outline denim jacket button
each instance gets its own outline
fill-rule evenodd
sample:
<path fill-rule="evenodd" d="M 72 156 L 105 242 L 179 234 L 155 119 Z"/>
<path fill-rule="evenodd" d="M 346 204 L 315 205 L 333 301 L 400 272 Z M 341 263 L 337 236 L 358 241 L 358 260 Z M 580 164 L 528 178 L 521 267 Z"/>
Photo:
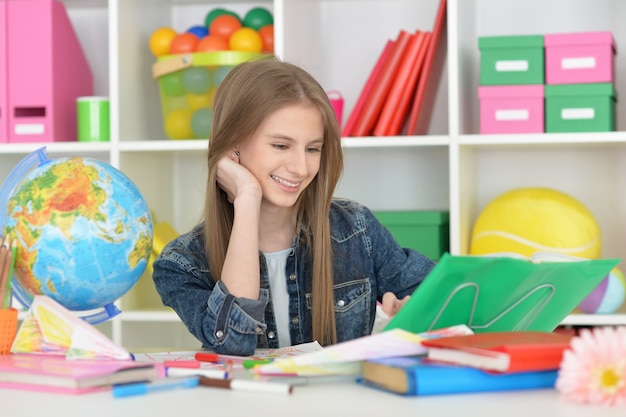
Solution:
<path fill-rule="evenodd" d="M 269 339 L 274 339 L 275 337 L 275 333 L 273 331 L 269 331 L 267 335 Z"/>
<path fill-rule="evenodd" d="M 345 306 L 345 301 L 343 300 L 338 300 L 337 303 L 338 306 L 341 307 Z"/>
<path fill-rule="evenodd" d="M 290 280 L 292 281 L 296 280 L 296 276 L 295 274 L 291 274 L 289 277 Z"/>
<path fill-rule="evenodd" d="M 291 320 L 293 324 L 298 324 L 299 322 L 299 318 L 297 317 L 295 317 Z"/>
<path fill-rule="evenodd" d="M 218 339 L 223 337 L 224 336 L 224 332 L 222 330 L 218 330 L 215 334 L 216 338 L 218 338 Z"/>

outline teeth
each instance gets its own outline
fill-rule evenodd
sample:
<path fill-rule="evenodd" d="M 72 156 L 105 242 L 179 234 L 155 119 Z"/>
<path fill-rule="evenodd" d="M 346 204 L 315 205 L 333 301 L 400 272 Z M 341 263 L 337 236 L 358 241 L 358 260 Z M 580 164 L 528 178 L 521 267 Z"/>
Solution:
<path fill-rule="evenodd" d="M 282 184 L 286 186 L 292 187 L 296 187 L 300 184 L 298 183 L 291 183 L 280 178 L 275 176 L 272 176 L 273 179 Z"/>

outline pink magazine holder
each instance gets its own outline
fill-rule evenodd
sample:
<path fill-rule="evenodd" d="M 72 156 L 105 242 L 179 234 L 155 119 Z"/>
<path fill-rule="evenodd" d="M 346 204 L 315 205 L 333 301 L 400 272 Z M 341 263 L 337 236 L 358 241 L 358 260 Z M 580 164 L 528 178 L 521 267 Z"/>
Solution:
<path fill-rule="evenodd" d="M 77 139 L 76 104 L 76 97 L 93 95 L 93 81 L 91 71 L 63 4 L 54 0 L 5 0 L 6 6 L 6 54 L 8 94 L 8 111 L 7 132 L 8 142 L 38 142 L 71 141 Z"/>

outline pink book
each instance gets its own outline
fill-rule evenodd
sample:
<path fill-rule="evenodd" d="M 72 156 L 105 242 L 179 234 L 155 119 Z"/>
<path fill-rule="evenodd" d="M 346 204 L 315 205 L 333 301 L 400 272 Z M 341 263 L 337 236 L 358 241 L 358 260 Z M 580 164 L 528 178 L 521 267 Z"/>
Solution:
<path fill-rule="evenodd" d="M 131 360 L 105 360 L 67 359 L 63 356 L 42 354 L 13 354 L 0 356 L 0 387 L 9 388 L 72 394 L 77 394 L 109 389 L 112 385 L 133 382 L 149 381 L 165 376 L 164 367 L 160 364 L 135 362 Z"/>
<path fill-rule="evenodd" d="M 375 83 L 380 74 L 382 68 L 394 44 L 395 40 L 388 40 L 371 73 L 353 109 L 347 122 L 346 123 L 342 132 L 342 137 L 347 137 L 351 135 L 358 118 L 359 117 Z"/>

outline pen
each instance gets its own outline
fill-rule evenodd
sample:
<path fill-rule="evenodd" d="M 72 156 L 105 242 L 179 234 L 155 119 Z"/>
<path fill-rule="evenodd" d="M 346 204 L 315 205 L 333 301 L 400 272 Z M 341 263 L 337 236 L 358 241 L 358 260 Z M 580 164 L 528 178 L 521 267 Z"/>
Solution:
<path fill-rule="evenodd" d="M 199 380 L 197 376 L 192 377 L 180 378 L 164 378 L 150 382 L 131 383 L 125 384 L 114 385 L 112 389 L 113 396 L 117 398 L 138 395 L 143 395 L 152 392 L 162 391 L 180 388 L 193 388 L 198 386 Z"/>
<path fill-rule="evenodd" d="M 287 395 L 292 393 L 292 385 L 283 383 L 240 379 L 228 379 L 224 380 L 202 377 L 200 377 L 199 382 L 201 386 L 230 389 L 236 391 L 256 392 L 261 393 L 288 394 Z"/>

